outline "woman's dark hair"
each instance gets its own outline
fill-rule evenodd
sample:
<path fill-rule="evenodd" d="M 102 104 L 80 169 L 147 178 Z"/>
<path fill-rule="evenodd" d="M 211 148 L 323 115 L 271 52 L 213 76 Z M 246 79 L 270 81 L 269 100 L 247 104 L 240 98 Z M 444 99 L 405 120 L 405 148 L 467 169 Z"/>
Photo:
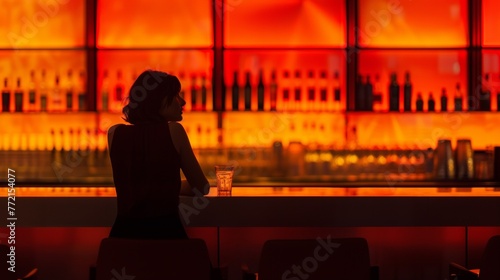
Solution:
<path fill-rule="evenodd" d="M 167 96 L 167 105 L 170 105 L 174 97 L 180 93 L 181 85 L 177 77 L 160 71 L 150 70 L 146 70 L 136 79 L 131 87 L 127 98 L 128 104 L 123 107 L 124 120 L 132 124 L 163 122 L 164 118 L 160 114 L 160 110 L 163 103 L 163 99 Z"/>

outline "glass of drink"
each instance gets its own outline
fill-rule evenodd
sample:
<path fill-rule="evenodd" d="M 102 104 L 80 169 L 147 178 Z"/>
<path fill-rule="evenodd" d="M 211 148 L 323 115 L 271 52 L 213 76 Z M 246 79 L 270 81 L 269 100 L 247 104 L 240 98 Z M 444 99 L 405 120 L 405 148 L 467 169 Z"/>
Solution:
<path fill-rule="evenodd" d="M 232 181 L 235 167 L 232 165 L 216 165 L 215 167 L 217 186 L 217 190 L 218 196 L 231 196 L 232 192 Z"/>

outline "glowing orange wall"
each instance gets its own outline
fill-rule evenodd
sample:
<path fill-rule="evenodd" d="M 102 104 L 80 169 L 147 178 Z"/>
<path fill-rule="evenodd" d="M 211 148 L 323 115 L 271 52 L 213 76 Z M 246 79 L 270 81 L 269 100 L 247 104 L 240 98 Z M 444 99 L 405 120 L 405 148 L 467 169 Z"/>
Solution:
<path fill-rule="evenodd" d="M 498 16 L 498 12 L 500 8 L 499 2 L 495 0 L 483 0 L 482 4 L 483 10 L 483 42 L 484 46 L 500 46 L 500 35 L 499 31 L 500 23 L 500 17 Z"/>
<path fill-rule="evenodd" d="M 421 0 L 417 1 L 405 0 L 397 0 L 393 1 L 383 0 L 362 0 L 359 6 L 359 24 L 358 28 L 360 45 L 372 47 L 465 47 L 468 43 L 467 15 L 468 11 L 467 0 Z"/>
<path fill-rule="evenodd" d="M 254 0 L 250 1 L 224 1 L 225 39 L 225 46 L 230 47 L 342 47 L 346 46 L 345 37 L 345 1 L 341 0 Z"/>
<path fill-rule="evenodd" d="M 153 0 L 108 0 L 98 1 L 97 28 L 97 47 L 102 48 L 143 48 L 182 47 L 211 47 L 213 43 L 213 31 L 211 5 L 211 0 L 192 0 L 188 1 L 180 0 L 159 1 Z"/>
<path fill-rule="evenodd" d="M 85 0 L 47 1 L 30 0 L 14 1 L 2 0 L 0 12 L 0 48 L 62 48 L 83 47 L 85 43 L 85 30 L 84 21 L 86 12 L 85 9 Z"/>

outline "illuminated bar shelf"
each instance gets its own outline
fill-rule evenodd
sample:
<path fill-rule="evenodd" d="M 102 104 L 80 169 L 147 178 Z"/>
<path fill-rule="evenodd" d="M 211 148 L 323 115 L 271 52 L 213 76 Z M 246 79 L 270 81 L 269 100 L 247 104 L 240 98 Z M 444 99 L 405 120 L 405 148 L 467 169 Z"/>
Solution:
<path fill-rule="evenodd" d="M 477 159 L 491 165 L 490 147 L 499 145 L 500 130 L 495 124 L 500 122 L 500 38 L 496 32 L 498 4 L 494 1 L 444 0 L 434 4 L 430 11 L 427 2 L 374 0 L 238 1 L 200 0 L 192 1 L 174 0 L 160 5 L 155 0 L 111 1 L 91 0 L 61 1 L 50 4 L 29 0 L 19 4 L 6 3 L 0 41 L 0 85 L 2 92 L 0 123 L 0 146 L 1 168 L 17 165 L 25 173 L 19 177 L 26 182 L 112 184 L 111 170 L 106 149 L 106 130 L 114 123 L 124 123 L 120 114 L 128 89 L 137 75 L 145 69 L 159 69 L 179 76 L 186 102 L 183 122 L 205 173 L 209 175 L 217 162 L 232 162 L 241 167 L 238 182 L 313 182 L 384 181 L 388 177 L 413 181 L 433 181 L 432 172 L 427 164 L 439 138 L 459 139 L 470 138 L 475 151 L 489 155 Z M 394 73 L 400 89 L 397 109 L 391 110 L 390 78 Z M 407 71 L 412 85 L 412 96 L 405 106 L 404 84 Z M 393 167 L 412 161 L 417 171 L 403 174 Z M 363 102 L 361 89 L 366 90 L 369 75 L 373 96 Z M 462 111 L 455 110 L 457 83 L 460 87 Z M 487 109 L 480 108 L 478 101 L 488 91 Z M 490 168 L 487 175 L 477 179 L 487 181 L 494 177 Z M 446 92 L 446 111 L 442 106 L 443 88 Z M 57 174 L 57 168 L 65 172 L 62 181 Z"/>

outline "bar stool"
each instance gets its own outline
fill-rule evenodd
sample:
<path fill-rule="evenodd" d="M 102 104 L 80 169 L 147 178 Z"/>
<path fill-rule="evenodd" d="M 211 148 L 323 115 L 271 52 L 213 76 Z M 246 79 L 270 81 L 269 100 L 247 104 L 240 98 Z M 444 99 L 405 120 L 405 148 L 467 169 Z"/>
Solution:
<path fill-rule="evenodd" d="M 259 264 L 258 280 L 293 279 L 306 279 L 310 280 L 339 279 L 364 280 L 378 279 L 378 267 L 371 268 L 370 263 L 368 245 L 366 240 L 362 238 L 332 238 L 329 237 L 325 238 L 294 240 L 269 240 L 264 243 Z M 252 279 L 247 272 L 243 279 Z"/>
<path fill-rule="evenodd" d="M 200 239 L 166 240 L 148 240 L 113 238 L 106 238 L 101 241 L 96 266 L 96 280 L 123 279 L 165 279 L 210 280 L 211 266 L 207 248 L 204 240 Z"/>
<path fill-rule="evenodd" d="M 496 235 L 491 237 L 488 241 L 482 256 L 479 269 L 469 269 L 462 266 L 454 262 L 450 263 L 449 268 L 450 279 L 455 280 L 496 280 L 500 279 L 500 235 Z"/>

